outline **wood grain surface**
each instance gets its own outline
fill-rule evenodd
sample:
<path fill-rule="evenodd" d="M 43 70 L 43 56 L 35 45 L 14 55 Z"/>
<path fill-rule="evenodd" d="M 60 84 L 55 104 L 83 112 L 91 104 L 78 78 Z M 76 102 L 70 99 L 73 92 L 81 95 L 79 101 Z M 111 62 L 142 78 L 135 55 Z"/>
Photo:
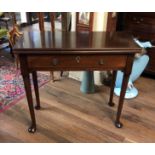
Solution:
<path fill-rule="evenodd" d="M 28 108 L 27 103 L 25 98 L 8 110 L 3 113 L 0 113 L 0 142 L 155 142 L 155 96 L 154 94 L 155 90 L 155 84 L 154 80 L 143 77 L 136 81 L 135 85 L 139 90 L 139 95 L 137 98 L 130 100 L 125 100 L 124 105 L 124 109 L 122 115 L 122 121 L 125 126 L 121 129 L 115 128 L 113 122 L 117 108 L 117 104 L 113 107 L 108 106 L 109 93 L 110 89 L 106 86 L 96 87 L 96 94 L 83 94 L 79 91 L 80 83 L 76 81 L 69 79 L 65 78 L 53 83 L 54 82 L 50 82 L 41 88 L 40 89 L 40 95 L 42 109 L 39 111 L 35 111 L 37 122 L 37 132 L 33 134 L 28 133 L 26 129 L 30 122 Z M 116 104 L 118 99 L 118 98 L 115 95 L 114 100 Z M 35 96 L 33 99 L 35 100 Z"/>

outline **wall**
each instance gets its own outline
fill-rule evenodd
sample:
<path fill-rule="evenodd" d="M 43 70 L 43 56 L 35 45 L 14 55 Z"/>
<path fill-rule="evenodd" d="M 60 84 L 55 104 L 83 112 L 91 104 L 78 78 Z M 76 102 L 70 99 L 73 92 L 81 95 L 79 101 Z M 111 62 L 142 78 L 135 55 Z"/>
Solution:
<path fill-rule="evenodd" d="M 98 12 L 94 14 L 94 18 L 93 31 L 106 31 L 107 19 L 108 13 L 106 12 Z"/>
<path fill-rule="evenodd" d="M 21 18 L 21 23 L 26 23 L 27 21 L 26 12 L 20 12 Z"/>

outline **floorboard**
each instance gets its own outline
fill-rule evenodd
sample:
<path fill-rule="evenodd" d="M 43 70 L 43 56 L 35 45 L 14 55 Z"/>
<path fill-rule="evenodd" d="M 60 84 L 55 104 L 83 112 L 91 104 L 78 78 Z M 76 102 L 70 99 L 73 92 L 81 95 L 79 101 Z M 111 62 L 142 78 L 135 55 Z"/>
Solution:
<path fill-rule="evenodd" d="M 80 83 L 74 80 L 67 78 L 63 78 L 56 82 L 50 82 L 42 87 L 40 90 L 41 103 L 42 109 L 39 111 L 35 111 L 37 123 L 37 131 L 35 134 L 31 134 L 26 131 L 30 123 L 30 118 L 27 103 L 25 98 L 20 101 L 14 106 L 8 110 L 0 114 L 0 142 L 52 142 L 50 143 L 61 142 L 65 143 L 74 142 L 102 142 L 100 143 L 109 142 L 155 142 L 155 99 L 155 81 L 152 79 L 142 77 L 137 80 L 135 84 L 139 91 L 139 95 L 137 98 L 130 100 L 125 100 L 123 112 L 121 121 L 123 122 L 124 126 L 122 129 L 115 128 L 114 123 L 117 108 L 118 96 L 114 98 L 115 103 L 115 107 L 109 107 L 107 104 L 109 97 L 109 93 L 110 89 L 106 86 L 101 86 L 96 88 L 96 93 L 92 94 L 82 94 L 79 89 L 80 87 Z M 35 96 L 34 98 L 34 104 L 35 102 Z"/>

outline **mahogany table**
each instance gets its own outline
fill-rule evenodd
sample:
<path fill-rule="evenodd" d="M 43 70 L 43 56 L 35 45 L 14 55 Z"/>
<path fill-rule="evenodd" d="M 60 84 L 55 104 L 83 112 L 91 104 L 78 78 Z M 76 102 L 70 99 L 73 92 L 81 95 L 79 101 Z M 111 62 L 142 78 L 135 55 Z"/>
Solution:
<path fill-rule="evenodd" d="M 118 106 L 117 114 L 115 122 L 115 126 L 119 128 L 123 127 L 121 121 L 120 123 L 120 118 L 122 110 L 125 93 L 127 87 L 129 76 L 131 72 L 134 57 L 135 53 L 142 51 L 134 42 L 131 34 L 124 32 L 115 32 L 111 33 L 107 32 L 60 32 L 42 31 L 44 32 L 36 31 L 23 31 L 23 38 L 19 39 L 16 44 L 13 50 L 15 54 L 19 57 L 20 63 L 21 73 L 23 77 L 27 99 L 31 118 L 32 123 L 28 130 L 29 132 L 34 133 L 36 130 L 36 123 L 33 105 L 32 94 L 29 75 L 31 72 L 33 76 L 33 80 L 35 91 L 36 99 L 37 103 L 35 107 L 36 109 L 40 109 L 40 103 L 38 86 L 37 77 L 37 71 L 80 71 L 109 70 L 113 70 L 113 76 L 110 94 L 109 106 L 114 106 L 113 99 L 113 95 L 116 76 L 117 70 L 121 70 L 124 72 L 124 76 L 122 84 L 122 88 Z"/>

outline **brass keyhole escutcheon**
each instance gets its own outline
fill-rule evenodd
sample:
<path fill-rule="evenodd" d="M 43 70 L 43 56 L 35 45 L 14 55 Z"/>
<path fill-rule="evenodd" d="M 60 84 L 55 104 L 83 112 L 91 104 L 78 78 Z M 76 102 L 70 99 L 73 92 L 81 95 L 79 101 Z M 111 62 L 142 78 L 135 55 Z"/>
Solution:
<path fill-rule="evenodd" d="M 99 65 L 103 65 L 104 63 L 103 59 L 100 59 L 99 61 Z"/>
<path fill-rule="evenodd" d="M 55 67 L 58 63 L 58 59 L 57 58 L 53 58 L 52 63 Z"/>
<path fill-rule="evenodd" d="M 77 63 L 80 63 L 80 56 L 78 56 L 75 58 Z"/>

